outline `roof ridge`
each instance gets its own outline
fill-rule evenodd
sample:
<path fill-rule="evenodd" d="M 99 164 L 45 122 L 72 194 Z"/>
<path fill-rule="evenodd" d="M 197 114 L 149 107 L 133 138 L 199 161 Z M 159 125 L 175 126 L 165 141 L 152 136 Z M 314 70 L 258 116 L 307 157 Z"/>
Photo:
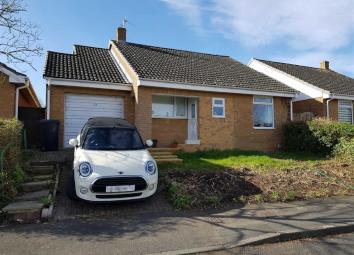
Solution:
<path fill-rule="evenodd" d="M 125 42 L 125 43 L 133 45 L 149 47 L 157 48 L 159 49 L 163 49 L 179 51 L 190 53 L 197 54 L 213 56 L 222 57 L 231 57 L 227 55 L 221 55 L 217 54 L 207 53 L 195 51 L 172 48 L 150 45 L 138 43 L 129 42 Z M 116 43 L 120 43 L 116 40 L 112 40 Z"/>
<path fill-rule="evenodd" d="M 310 68 L 323 70 L 325 70 L 318 67 L 309 66 L 297 64 L 282 62 L 278 61 L 274 61 L 262 59 L 254 58 L 256 60 L 263 62 L 269 62 L 281 64 L 291 65 L 296 66 Z M 328 69 L 328 70 L 333 71 L 332 69 Z"/>
<path fill-rule="evenodd" d="M 96 49 L 109 50 L 108 48 L 104 48 L 95 46 L 84 45 L 80 44 L 73 44 L 74 47 L 78 46 L 81 47 L 92 48 Z"/>

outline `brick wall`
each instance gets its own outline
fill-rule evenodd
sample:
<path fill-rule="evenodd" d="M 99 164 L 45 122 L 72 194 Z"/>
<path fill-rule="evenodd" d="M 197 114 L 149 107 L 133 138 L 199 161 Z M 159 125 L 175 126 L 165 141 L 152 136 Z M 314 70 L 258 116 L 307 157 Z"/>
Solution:
<path fill-rule="evenodd" d="M 11 118 L 15 117 L 15 109 L 16 91 L 16 87 L 13 85 L 9 83 L 9 77 L 6 75 L 0 73 L 0 118 Z"/>
<path fill-rule="evenodd" d="M 177 124 L 176 120 L 164 121 L 156 120 L 151 118 L 152 94 L 163 94 L 198 97 L 198 132 L 201 143 L 199 149 L 208 149 L 215 148 L 220 149 L 237 148 L 241 149 L 269 151 L 276 149 L 281 140 L 281 126 L 288 118 L 288 111 L 289 99 L 274 97 L 275 121 L 275 128 L 269 130 L 253 129 L 253 96 L 236 94 L 203 92 L 171 89 L 154 88 L 139 86 L 139 108 L 136 108 L 135 123 L 144 140 L 151 138 L 161 139 L 162 144 L 170 144 L 175 138 L 180 129 L 181 122 Z M 220 97 L 225 98 L 226 113 L 226 118 L 212 118 L 212 97 Z M 187 132 L 185 128 L 180 132 Z M 182 136 L 177 138 L 182 140 Z"/>
<path fill-rule="evenodd" d="M 51 86 L 50 91 L 51 95 L 50 108 L 50 119 L 56 119 L 60 121 L 59 138 L 59 143 L 62 148 L 63 144 L 63 139 L 64 107 L 64 99 L 66 93 L 81 94 L 93 95 L 110 96 L 120 96 L 124 98 L 124 116 L 129 122 L 134 123 L 134 100 L 131 96 L 131 92 L 127 91 L 122 91 L 102 89 L 84 88 L 75 87 L 59 86 Z"/>
<path fill-rule="evenodd" d="M 165 119 L 153 118 L 152 121 L 152 134 L 151 138 L 153 139 L 157 139 L 158 141 L 158 147 L 169 147 L 171 143 L 175 140 L 180 144 L 183 144 L 187 138 L 187 124 L 188 124 L 186 119 Z"/>

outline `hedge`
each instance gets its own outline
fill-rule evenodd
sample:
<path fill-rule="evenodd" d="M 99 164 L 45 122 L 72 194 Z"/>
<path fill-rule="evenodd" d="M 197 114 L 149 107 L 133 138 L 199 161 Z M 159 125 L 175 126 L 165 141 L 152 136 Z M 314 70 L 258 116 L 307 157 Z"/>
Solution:
<path fill-rule="evenodd" d="M 22 132 L 23 124 L 15 119 L 8 120 L 0 119 L 0 149 L 2 149 L 10 143 L 12 143 L 8 150 L 6 150 L 4 166 L 4 171 L 0 172 L 0 182 L 4 190 L 2 192 L 4 191 L 6 198 L 12 198 L 16 193 L 16 187 L 23 181 L 24 177 L 23 171 L 21 167 L 22 163 L 21 156 Z"/>
<path fill-rule="evenodd" d="M 324 119 L 315 119 L 315 120 L 304 122 L 289 122 L 283 125 L 283 147 L 285 151 L 318 153 L 319 154 L 328 155 L 332 153 L 334 149 L 341 139 L 350 140 L 354 137 L 354 125 L 346 123 L 341 123 Z"/>

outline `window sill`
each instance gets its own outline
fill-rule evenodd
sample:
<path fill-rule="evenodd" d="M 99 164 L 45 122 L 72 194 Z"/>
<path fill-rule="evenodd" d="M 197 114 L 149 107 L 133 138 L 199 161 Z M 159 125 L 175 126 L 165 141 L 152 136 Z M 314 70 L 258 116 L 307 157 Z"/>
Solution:
<path fill-rule="evenodd" d="M 187 117 L 170 117 L 156 116 L 152 116 L 153 119 L 185 119 L 186 121 Z"/>
<path fill-rule="evenodd" d="M 211 117 L 219 119 L 226 118 L 225 116 L 214 116 L 214 115 Z"/>
<path fill-rule="evenodd" d="M 276 128 L 274 127 L 253 127 L 253 129 L 256 129 L 263 130 L 261 129 L 266 130 L 272 130 Z"/>

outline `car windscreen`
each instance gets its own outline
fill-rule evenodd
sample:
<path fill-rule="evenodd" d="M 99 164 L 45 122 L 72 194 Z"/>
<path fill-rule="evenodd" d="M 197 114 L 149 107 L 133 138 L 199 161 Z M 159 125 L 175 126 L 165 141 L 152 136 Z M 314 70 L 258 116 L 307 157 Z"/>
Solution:
<path fill-rule="evenodd" d="M 145 147 L 138 133 L 135 129 L 127 128 L 103 127 L 95 127 L 88 130 L 84 139 L 83 149 L 90 150 L 133 150 L 144 149 Z"/>

